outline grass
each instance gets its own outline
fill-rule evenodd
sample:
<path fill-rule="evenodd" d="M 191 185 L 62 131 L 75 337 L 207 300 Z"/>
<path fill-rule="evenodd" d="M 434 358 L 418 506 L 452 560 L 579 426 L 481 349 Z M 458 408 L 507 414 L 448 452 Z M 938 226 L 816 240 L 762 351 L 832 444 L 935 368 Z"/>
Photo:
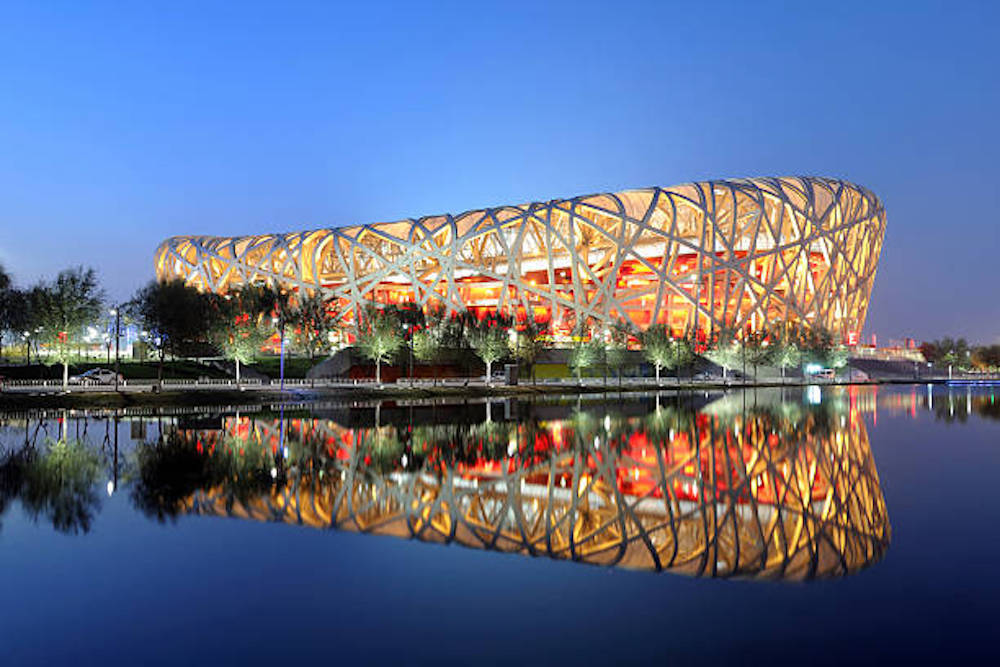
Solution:
<path fill-rule="evenodd" d="M 307 357 L 292 357 L 286 356 L 285 361 L 285 378 L 305 378 L 308 370 L 321 361 L 326 357 L 318 357 L 312 360 Z M 280 361 L 279 357 L 265 357 L 254 362 L 250 367 L 259 372 L 273 379 L 280 377 Z"/>

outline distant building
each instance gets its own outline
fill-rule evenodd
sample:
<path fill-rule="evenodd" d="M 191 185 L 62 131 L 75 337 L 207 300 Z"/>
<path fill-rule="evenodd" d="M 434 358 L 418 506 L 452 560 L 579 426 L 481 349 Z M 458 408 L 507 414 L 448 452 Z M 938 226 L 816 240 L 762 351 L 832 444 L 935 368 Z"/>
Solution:
<path fill-rule="evenodd" d="M 876 196 L 862 187 L 836 179 L 808 177 L 708 181 L 663 188 L 655 187 L 374 224 L 245 237 L 178 236 L 166 240 L 155 253 L 155 269 L 159 280 L 179 278 L 201 289 L 222 292 L 247 283 L 272 282 L 297 291 L 318 291 L 337 303 L 349 324 L 366 301 L 482 311 L 499 309 L 522 319 L 530 314 L 558 330 L 569 331 L 576 323 L 610 323 L 622 318 L 643 329 L 654 323 L 665 323 L 675 331 L 755 330 L 785 322 L 820 325 L 855 343 L 864 322 L 886 226 L 885 210 Z"/>

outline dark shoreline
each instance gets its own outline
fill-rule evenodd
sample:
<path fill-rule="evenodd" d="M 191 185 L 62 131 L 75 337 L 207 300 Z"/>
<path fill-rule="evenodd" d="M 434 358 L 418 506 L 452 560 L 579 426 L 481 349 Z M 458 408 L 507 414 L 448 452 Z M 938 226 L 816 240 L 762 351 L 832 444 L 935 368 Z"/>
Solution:
<path fill-rule="evenodd" d="M 423 386 L 414 388 L 389 386 L 379 389 L 364 387 L 307 388 L 299 387 L 282 390 L 249 388 L 244 390 L 188 390 L 153 392 L 97 392 L 0 393 L 0 411 L 53 408 L 88 409 L 138 407 L 243 405 L 259 405 L 334 400 L 361 401 L 440 398 L 453 399 L 495 397 L 499 398 L 562 395 L 615 394 L 660 391 L 709 391 L 783 387 L 788 388 L 805 387 L 811 384 L 768 382 L 747 383 L 685 382 L 656 385 L 627 384 L 622 386 L 610 382 L 606 385 L 547 384 L 485 387 L 481 386 Z M 863 381 L 811 383 L 821 386 L 920 384 L 945 384 L 946 378 L 928 379 L 884 379 Z"/>

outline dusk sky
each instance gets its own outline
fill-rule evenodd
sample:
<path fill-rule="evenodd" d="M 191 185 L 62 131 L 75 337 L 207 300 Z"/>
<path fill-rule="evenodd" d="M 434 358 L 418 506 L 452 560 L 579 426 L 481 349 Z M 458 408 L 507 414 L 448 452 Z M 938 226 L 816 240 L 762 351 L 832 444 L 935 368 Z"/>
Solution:
<path fill-rule="evenodd" d="M 81 262 L 97 267 L 112 299 L 123 300 L 152 277 L 152 253 L 161 239 L 178 234 L 236 235 L 363 223 L 692 180 L 770 175 L 818 175 L 846 178 L 872 189 L 887 206 L 888 227 L 866 329 L 880 337 L 962 335 L 983 343 L 1000 339 L 1000 306 L 996 290 L 1000 249 L 1000 54 L 1000 2 L 674 3 L 436 3 L 174 3 L 2 3 L 0 11 L 0 260 L 22 286 Z"/>

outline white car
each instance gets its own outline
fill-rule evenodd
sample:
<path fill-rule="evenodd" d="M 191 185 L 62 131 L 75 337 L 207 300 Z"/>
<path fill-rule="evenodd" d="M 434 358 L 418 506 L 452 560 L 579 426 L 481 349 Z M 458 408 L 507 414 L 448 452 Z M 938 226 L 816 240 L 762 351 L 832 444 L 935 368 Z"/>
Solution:
<path fill-rule="evenodd" d="M 74 375 L 69 378 L 69 382 L 75 384 L 114 384 L 116 374 L 112 370 L 101 368 L 95 368 L 86 371 L 78 375 Z M 123 376 L 119 373 L 117 377 L 119 383 L 124 381 Z"/>

